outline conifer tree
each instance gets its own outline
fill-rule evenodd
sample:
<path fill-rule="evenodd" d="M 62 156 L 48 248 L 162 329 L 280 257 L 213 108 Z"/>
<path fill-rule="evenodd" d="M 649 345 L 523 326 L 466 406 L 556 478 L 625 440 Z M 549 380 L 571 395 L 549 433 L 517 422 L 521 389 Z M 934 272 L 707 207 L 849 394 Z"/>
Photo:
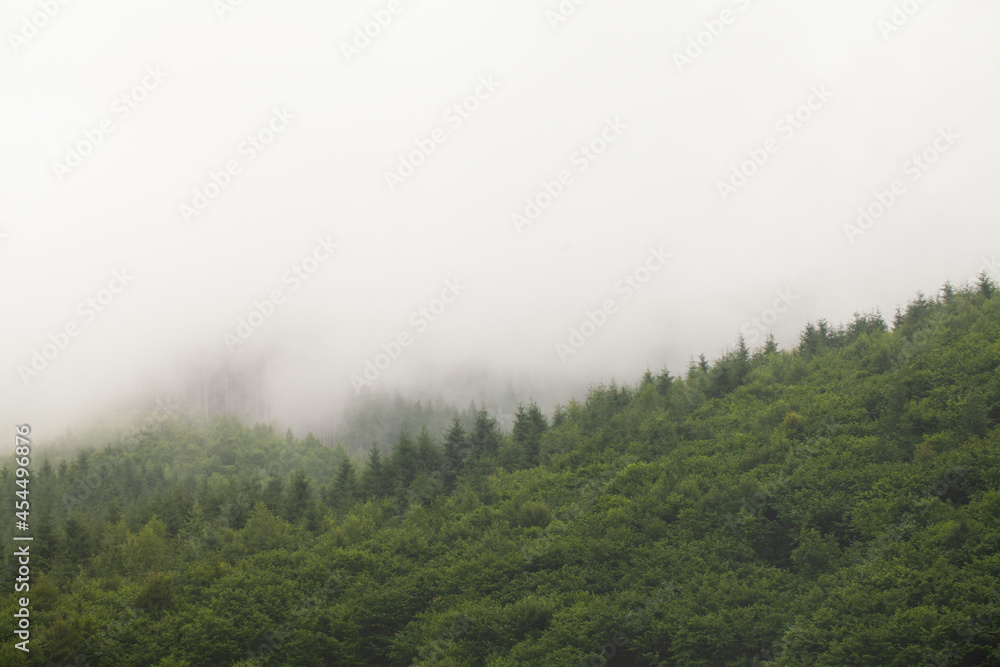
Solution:
<path fill-rule="evenodd" d="M 513 437 L 521 453 L 523 465 L 527 467 L 533 467 L 539 464 L 541 439 L 548 427 L 547 421 L 536 403 L 532 400 L 526 409 L 523 405 L 518 407 L 512 432 Z"/>
<path fill-rule="evenodd" d="M 561 405 L 557 405 L 553 413 L 552 422 L 552 427 L 554 428 L 563 425 L 566 421 L 568 414 L 567 409 Z"/>
<path fill-rule="evenodd" d="M 763 352 L 764 356 L 769 356 L 769 355 L 777 353 L 778 347 L 774 337 L 773 332 L 769 332 L 764 345 Z"/>
<path fill-rule="evenodd" d="M 436 470 L 440 467 L 440 454 L 425 424 L 421 429 L 417 442 L 418 471 L 427 473 Z"/>
<path fill-rule="evenodd" d="M 418 463 L 418 457 L 417 450 L 408 432 L 403 431 L 400 435 L 395 446 L 390 454 L 387 465 L 387 474 L 396 490 L 406 489 L 416 475 Z"/>
<path fill-rule="evenodd" d="M 446 435 L 444 447 L 442 469 L 447 489 L 453 488 L 458 472 L 464 469 L 468 461 L 469 447 L 468 436 L 457 413 L 453 419 L 452 425 Z"/>
<path fill-rule="evenodd" d="M 987 272 L 984 270 L 979 273 L 977 283 L 977 290 L 980 295 L 989 298 L 994 294 L 997 288 L 996 284 L 992 281 Z"/>
<path fill-rule="evenodd" d="M 664 367 L 655 379 L 656 388 L 658 393 L 664 396 L 668 394 L 674 379 L 670 374 L 666 367 Z"/>
<path fill-rule="evenodd" d="M 373 444 L 368 460 L 366 468 L 363 473 L 361 482 L 362 490 L 366 497 L 373 497 L 378 498 L 388 496 L 388 489 L 386 473 L 378 446 Z"/>
<path fill-rule="evenodd" d="M 358 493 L 358 482 L 355 468 L 350 459 L 345 457 L 339 464 L 336 475 L 331 484 L 324 499 L 331 508 L 338 511 L 345 511 L 353 505 Z"/>
<path fill-rule="evenodd" d="M 272 475 L 269 479 L 263 491 L 262 500 L 272 513 L 277 515 L 281 510 L 282 499 L 284 494 L 284 482 L 282 478 L 276 475 Z"/>
<path fill-rule="evenodd" d="M 470 441 L 473 456 L 478 460 L 484 458 L 495 459 L 499 449 L 500 439 L 500 432 L 496 421 L 487 411 L 483 405 L 477 412 Z"/>
<path fill-rule="evenodd" d="M 312 504 L 311 486 L 303 470 L 299 468 L 294 472 L 286 494 L 284 505 L 284 518 L 291 522 L 297 522 L 304 518 L 310 509 Z"/>

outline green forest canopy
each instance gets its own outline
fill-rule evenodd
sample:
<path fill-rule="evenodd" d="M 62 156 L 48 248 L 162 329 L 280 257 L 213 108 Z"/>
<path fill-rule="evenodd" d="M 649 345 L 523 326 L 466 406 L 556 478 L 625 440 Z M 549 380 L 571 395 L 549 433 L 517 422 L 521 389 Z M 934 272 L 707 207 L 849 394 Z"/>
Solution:
<path fill-rule="evenodd" d="M 978 285 L 915 299 L 887 325 L 878 313 L 859 315 L 848 325 L 810 324 L 795 350 L 779 351 L 772 341 L 753 351 L 740 342 L 715 362 L 694 363 L 681 375 L 648 372 L 634 385 L 604 385 L 546 416 L 532 401 L 521 406 L 508 433 L 483 408 L 435 429 L 404 432 L 358 461 L 317 441 L 222 417 L 206 422 L 164 419 L 105 447 L 33 462 L 30 490 L 32 526 L 31 653 L 13 649 L 17 594 L 5 590 L 0 664 L 124 666 L 277 665 L 615 665 L 1000 665 L 1000 294 L 985 276 Z M 7 498 L 14 497 L 13 461 L 0 470 Z M 13 525 L 13 503 L 4 503 L 5 525 Z"/>

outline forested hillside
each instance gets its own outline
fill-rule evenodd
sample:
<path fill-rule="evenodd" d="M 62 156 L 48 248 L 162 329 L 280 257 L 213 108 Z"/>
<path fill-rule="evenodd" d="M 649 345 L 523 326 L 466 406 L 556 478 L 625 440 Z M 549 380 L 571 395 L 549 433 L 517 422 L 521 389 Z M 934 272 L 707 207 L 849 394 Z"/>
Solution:
<path fill-rule="evenodd" d="M 440 438 L 426 429 L 403 433 L 360 462 L 317 441 L 231 420 L 157 419 L 101 448 L 45 460 L 43 442 L 34 449 L 30 493 L 32 517 L 31 652 L 26 656 L 12 646 L 17 596 L 4 586 L 0 664 L 124 666 L 313 665 L 614 665 L 1000 665 L 1000 294 L 985 276 L 977 285 L 913 301 L 889 323 L 869 313 L 837 328 L 822 321 L 807 327 L 796 350 L 748 349 L 741 342 L 716 361 L 694 363 L 682 373 L 649 372 L 633 385 L 606 385 L 546 416 L 527 396 L 509 433 L 485 409 L 453 422 Z M 10 459 L 2 471 L 6 499 L 16 491 Z M 3 504 L 4 525 L 14 525 L 13 504 Z M 7 574 L 17 569 L 8 549 Z"/>

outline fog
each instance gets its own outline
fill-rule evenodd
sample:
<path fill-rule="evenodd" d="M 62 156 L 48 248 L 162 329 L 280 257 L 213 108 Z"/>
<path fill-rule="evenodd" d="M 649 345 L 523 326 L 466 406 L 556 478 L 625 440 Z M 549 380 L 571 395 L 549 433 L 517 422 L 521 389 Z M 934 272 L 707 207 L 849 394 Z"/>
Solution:
<path fill-rule="evenodd" d="M 176 396 L 220 373 L 253 378 L 271 421 L 302 424 L 316 414 L 332 419 L 359 390 L 499 405 L 505 395 L 553 406 L 603 381 L 635 382 L 646 368 L 683 373 L 693 356 L 717 357 L 742 335 L 757 346 L 769 332 L 787 350 L 808 321 L 847 322 L 855 312 L 881 309 L 887 320 L 919 290 L 933 295 L 947 279 L 960 285 L 983 270 L 996 274 L 1000 67 L 1000 7 L 990 2 L 847 1 L 836 3 L 743 0 L 714 2 L 382 0 L 348 3 L 186 0 L 165 3 L 10 1 L 0 20 L 0 277 L 2 314 L 0 422 L 30 423 L 40 439 L 162 395 Z"/>

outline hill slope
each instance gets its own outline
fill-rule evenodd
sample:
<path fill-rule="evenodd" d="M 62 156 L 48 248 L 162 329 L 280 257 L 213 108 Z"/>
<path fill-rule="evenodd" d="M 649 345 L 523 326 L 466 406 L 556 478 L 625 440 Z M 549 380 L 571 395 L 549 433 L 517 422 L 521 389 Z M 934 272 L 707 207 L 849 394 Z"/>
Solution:
<path fill-rule="evenodd" d="M 458 420 L 439 443 L 426 434 L 403 434 L 386 458 L 375 453 L 363 467 L 312 438 L 300 441 L 226 419 L 203 424 L 163 418 L 108 448 L 37 466 L 31 481 L 33 530 L 31 654 L 25 657 L 7 641 L 0 650 L 2 664 L 176 665 L 621 665 L 1000 665 L 1000 295 L 986 279 L 978 286 L 912 302 L 890 330 L 878 315 L 858 316 L 848 327 L 808 326 L 796 351 L 746 350 L 742 343 L 714 363 L 693 364 L 683 377 L 649 373 L 634 386 L 601 386 L 547 418 L 530 404 L 507 434 L 482 410 L 468 430 Z M 17 595 L 3 596 L 5 634 L 11 638 Z M 7 467 L 2 476 L 8 499 L 17 488 Z"/>

